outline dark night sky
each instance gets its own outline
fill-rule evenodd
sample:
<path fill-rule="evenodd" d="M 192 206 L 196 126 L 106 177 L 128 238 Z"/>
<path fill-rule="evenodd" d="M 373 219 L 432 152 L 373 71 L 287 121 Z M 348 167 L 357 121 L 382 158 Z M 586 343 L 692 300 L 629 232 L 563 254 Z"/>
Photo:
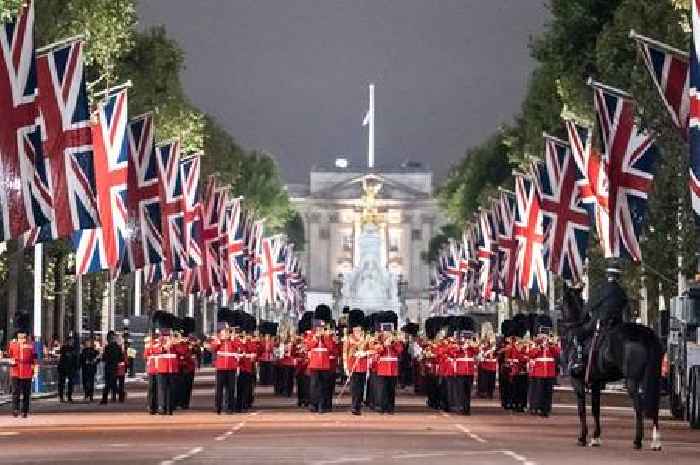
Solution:
<path fill-rule="evenodd" d="M 361 123 L 367 107 L 369 81 L 376 83 L 376 156 L 378 165 L 398 164 L 407 159 L 428 163 L 440 177 L 464 155 L 465 149 L 479 143 L 518 111 L 533 63 L 528 54 L 528 38 L 542 29 L 547 13 L 542 0 L 140 0 L 139 11 L 141 27 L 162 23 L 187 53 L 183 83 L 194 104 L 213 115 L 245 148 L 261 148 L 273 154 L 279 161 L 285 180 L 293 182 L 305 181 L 312 164 L 342 156 L 349 158 L 351 164 L 366 163 L 367 134 Z"/>

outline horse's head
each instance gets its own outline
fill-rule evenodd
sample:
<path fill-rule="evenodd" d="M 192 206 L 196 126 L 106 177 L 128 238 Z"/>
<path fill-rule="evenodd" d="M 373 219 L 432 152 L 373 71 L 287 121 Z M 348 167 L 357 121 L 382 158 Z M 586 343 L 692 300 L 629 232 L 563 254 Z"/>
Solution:
<path fill-rule="evenodd" d="M 562 307 L 562 322 L 566 324 L 572 324 L 580 322 L 583 317 L 583 313 L 584 305 L 582 295 L 582 289 L 580 288 L 565 286 L 564 289 Z"/>

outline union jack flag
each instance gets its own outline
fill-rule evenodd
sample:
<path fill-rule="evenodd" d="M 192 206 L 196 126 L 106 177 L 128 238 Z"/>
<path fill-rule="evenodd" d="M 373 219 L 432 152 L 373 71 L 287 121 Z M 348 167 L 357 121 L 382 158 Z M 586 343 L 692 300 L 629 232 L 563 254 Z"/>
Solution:
<path fill-rule="evenodd" d="M 700 63 L 698 59 L 698 50 L 700 50 L 700 0 L 691 0 L 692 12 L 692 35 L 690 59 L 690 89 L 688 94 L 690 99 L 690 113 L 688 137 L 690 148 L 690 175 L 689 184 L 691 195 L 692 206 L 696 216 L 696 222 L 700 222 Z"/>
<path fill-rule="evenodd" d="M 224 243 L 226 247 L 224 256 L 226 260 L 225 268 L 227 289 L 229 297 L 240 296 L 248 291 L 249 282 L 246 273 L 247 262 L 249 258 L 247 253 L 245 239 L 245 223 L 242 211 L 241 198 L 235 198 L 231 203 L 230 207 L 227 211 L 225 230 L 225 239 Z"/>
<path fill-rule="evenodd" d="M 163 241 L 160 204 L 160 191 L 154 140 L 154 119 L 152 113 L 148 113 L 133 119 L 128 123 L 129 162 L 128 167 L 128 191 L 127 196 L 128 204 L 129 246 L 135 269 L 140 269 L 149 264 L 159 263 L 163 261 Z"/>
<path fill-rule="evenodd" d="M 516 198 L 515 221 L 514 220 L 513 234 L 518 243 L 517 258 L 518 286 L 526 298 L 533 294 L 546 294 L 548 277 L 545 262 L 543 216 L 540 197 L 534 182 L 523 175 L 515 175 Z"/>
<path fill-rule="evenodd" d="M 600 164 L 600 191 L 596 194 L 599 200 L 596 205 L 596 226 L 606 257 L 620 257 L 622 253 L 629 255 L 631 259 L 638 261 L 642 259 L 638 238 L 646 212 L 647 200 L 653 178 L 653 170 L 658 154 L 653 138 L 649 133 L 642 130 L 635 123 L 635 102 L 621 92 L 604 86 L 598 83 L 592 83 L 594 89 L 595 107 L 605 155 Z"/>
<path fill-rule="evenodd" d="M 0 241 L 19 237 L 26 231 L 50 222 L 52 214 L 52 201 L 41 143 L 41 135 L 36 98 L 36 69 L 33 44 L 34 6 L 30 0 L 21 8 L 16 20 L 3 23 L 0 34 L 0 112 L 2 119 L 0 126 L 0 176 L 2 184 L 0 191 Z"/>
<path fill-rule="evenodd" d="M 478 238 L 480 234 L 478 220 L 476 223 L 468 225 L 463 232 L 460 253 L 460 269 L 463 273 L 463 278 L 462 287 L 458 303 L 463 306 L 465 302 L 475 303 L 480 302 L 481 298 L 480 283 L 480 277 L 481 263 L 479 257 L 479 249 Z"/>
<path fill-rule="evenodd" d="M 545 244 L 547 269 L 569 281 L 580 282 L 583 276 L 583 268 L 585 261 L 591 222 L 587 211 L 583 208 L 582 197 L 579 184 L 583 177 L 576 164 L 569 144 L 551 136 L 545 135 L 545 159 L 543 163 L 537 162 L 533 167 L 541 196 L 541 207 L 544 214 L 543 222 L 545 234 Z"/>
<path fill-rule="evenodd" d="M 53 213 L 51 223 L 33 232 L 37 236 L 33 242 L 41 242 L 69 236 L 76 230 L 97 228 L 100 224 L 96 192 L 92 137 L 88 100 L 86 90 L 83 54 L 84 42 L 75 41 L 66 45 L 39 55 L 37 59 L 37 73 L 39 92 L 38 100 L 45 138 L 43 147 L 49 164 L 49 176 L 53 202 Z"/>
<path fill-rule="evenodd" d="M 632 32 L 632 36 L 636 42 L 647 69 L 675 126 L 679 129 L 683 137 L 687 139 L 687 132 L 690 113 L 689 70 L 689 61 L 688 54 L 662 43 Z"/>
<path fill-rule="evenodd" d="M 182 160 L 180 166 L 182 179 L 184 206 L 184 240 L 187 257 L 186 265 L 188 269 L 202 265 L 203 261 L 203 255 L 201 243 L 202 229 L 202 219 L 199 187 L 200 169 L 200 155 L 195 155 Z"/>
<path fill-rule="evenodd" d="M 285 252 L 284 241 L 281 236 L 275 236 L 271 237 L 266 237 L 261 240 L 260 252 L 260 260 L 258 265 L 259 273 L 259 277 L 257 283 L 257 294 L 261 305 L 269 304 L 273 306 L 278 299 L 283 300 L 284 296 L 285 270 Z"/>
<path fill-rule="evenodd" d="M 156 147 L 156 155 L 160 190 L 161 208 L 161 215 L 164 255 L 167 275 L 187 269 L 187 254 L 184 233 L 184 214 L 185 202 L 183 194 L 182 181 L 180 174 L 180 140 L 173 140 Z"/>
<path fill-rule="evenodd" d="M 75 231 L 72 235 L 72 244 L 76 254 L 76 275 L 82 275 L 101 271 L 109 268 L 102 228 L 93 228 L 95 229 L 79 230 Z"/>
<path fill-rule="evenodd" d="M 196 267 L 186 269 L 182 272 L 183 288 L 183 293 L 187 295 L 193 294 L 197 294 L 203 291 L 202 282 L 203 284 L 203 270 L 202 266 L 194 266 Z"/>
<path fill-rule="evenodd" d="M 225 287 L 222 269 L 220 249 L 221 238 L 220 227 L 228 198 L 228 189 L 218 188 L 216 176 L 210 175 L 205 186 L 204 205 L 202 223 L 203 268 L 202 279 L 202 289 L 209 295 L 219 292 Z"/>
<path fill-rule="evenodd" d="M 456 244 L 454 240 L 450 240 L 447 250 L 443 257 L 442 269 L 443 275 L 446 280 L 446 286 L 444 290 L 444 301 L 451 303 L 458 304 L 462 302 L 465 290 L 464 287 L 466 267 L 462 262 L 463 255 L 458 244 Z"/>
<path fill-rule="evenodd" d="M 519 287 L 517 284 L 517 264 L 518 242 L 515 236 L 515 199 L 513 195 L 503 191 L 500 191 L 495 210 L 497 219 L 497 241 L 499 253 L 499 275 L 502 294 L 508 297 L 515 297 L 519 295 Z"/>
<path fill-rule="evenodd" d="M 127 225 L 127 184 L 128 144 L 126 131 L 127 119 L 127 97 L 126 90 L 121 90 L 108 96 L 98 104 L 97 119 L 92 126 L 92 133 L 94 145 L 94 162 L 99 214 L 102 221 L 100 227 L 88 231 L 102 230 L 91 234 L 80 231 L 73 234 L 73 243 L 78 253 L 77 262 L 91 264 L 90 269 L 78 268 L 78 271 L 92 272 L 97 270 L 93 266 L 105 264 L 107 269 L 127 271 L 133 268 L 126 243 L 129 236 Z M 105 262 L 86 258 L 101 255 L 102 251 L 94 248 L 103 246 Z M 102 240 L 95 240 L 95 236 L 101 236 Z"/>
<path fill-rule="evenodd" d="M 247 259 L 248 277 L 247 283 L 248 287 L 247 292 L 251 294 L 255 291 L 260 274 L 260 269 L 259 265 L 261 261 L 263 252 L 262 249 L 262 244 L 264 232 L 264 224 L 263 220 L 255 220 L 252 216 L 248 216 L 245 223 L 244 236 L 246 239 L 246 250 L 248 255 Z"/>
<path fill-rule="evenodd" d="M 480 209 L 479 214 L 479 223 L 477 241 L 478 239 L 478 258 L 480 263 L 479 270 L 479 283 L 480 297 L 485 301 L 494 301 L 498 285 L 498 251 L 497 246 L 496 223 L 494 215 L 492 211 L 487 209 Z"/>
<path fill-rule="evenodd" d="M 155 263 L 157 264 L 145 265 L 143 269 L 144 279 L 145 284 L 150 285 L 154 285 L 164 281 L 168 281 L 171 275 L 166 271 L 166 262 Z"/>

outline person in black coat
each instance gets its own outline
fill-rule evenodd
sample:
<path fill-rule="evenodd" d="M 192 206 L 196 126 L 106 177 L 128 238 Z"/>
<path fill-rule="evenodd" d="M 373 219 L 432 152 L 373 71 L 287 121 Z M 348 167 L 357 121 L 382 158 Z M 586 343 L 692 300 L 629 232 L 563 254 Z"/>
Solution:
<path fill-rule="evenodd" d="M 67 339 L 60 348 L 59 352 L 58 371 L 58 394 L 60 403 L 66 400 L 64 393 L 67 395 L 67 402 L 73 402 L 72 396 L 73 390 L 74 377 L 77 371 L 78 365 L 78 357 L 72 339 Z M 67 385 L 67 393 L 66 390 L 66 383 Z"/>
<path fill-rule="evenodd" d="M 104 363 L 104 387 L 102 393 L 102 397 L 101 404 L 107 404 L 108 400 L 108 396 L 111 392 L 112 403 L 117 401 L 117 371 L 119 363 L 124 362 L 124 356 L 121 346 L 117 344 L 114 331 L 109 331 L 107 335 L 107 344 L 103 350 L 102 359 Z"/>
<path fill-rule="evenodd" d="M 83 387 L 84 399 L 89 402 L 93 402 L 94 394 L 95 376 L 99 359 L 99 353 L 94 347 L 94 340 L 91 338 L 86 340 L 80 355 L 80 364 Z"/>

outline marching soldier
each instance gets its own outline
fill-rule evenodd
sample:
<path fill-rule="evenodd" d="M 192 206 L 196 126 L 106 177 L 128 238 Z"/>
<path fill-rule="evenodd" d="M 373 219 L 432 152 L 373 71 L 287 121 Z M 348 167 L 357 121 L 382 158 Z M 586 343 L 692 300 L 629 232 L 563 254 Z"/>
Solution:
<path fill-rule="evenodd" d="M 382 325 L 386 325 L 378 343 L 375 347 L 378 356 L 377 363 L 377 378 L 379 398 L 375 400 L 375 404 L 380 408 L 380 413 L 392 415 L 395 409 L 395 395 L 397 380 L 399 373 L 399 357 L 404 349 L 402 341 L 393 334 L 393 325 L 390 323 L 382 323 Z"/>
<path fill-rule="evenodd" d="M 158 396 L 160 403 L 160 410 L 162 415 L 172 415 L 175 407 L 175 388 L 176 378 L 180 370 L 178 355 L 169 329 L 162 329 L 161 352 L 157 358 L 158 376 Z"/>
<path fill-rule="evenodd" d="M 495 346 L 490 340 L 484 339 L 480 346 L 478 361 L 478 374 L 477 393 L 479 397 L 492 399 L 494 394 L 495 388 L 496 374 L 498 370 L 498 363 Z"/>
<path fill-rule="evenodd" d="M 311 402 L 310 389 L 310 379 L 311 373 L 309 369 L 309 361 L 305 343 L 306 339 L 313 337 L 313 331 L 307 330 L 304 335 L 304 337 L 298 336 L 295 342 L 295 348 L 294 352 L 295 362 L 295 373 L 297 389 L 297 405 L 300 407 L 309 407 Z"/>
<path fill-rule="evenodd" d="M 242 354 L 239 360 L 239 371 L 237 383 L 237 391 L 235 407 L 236 412 L 246 412 L 252 404 L 254 393 L 255 364 L 260 346 L 256 340 L 250 335 L 244 332 L 242 336 L 241 346 Z"/>
<path fill-rule="evenodd" d="M 216 371 L 215 404 L 216 414 L 221 414 L 224 402 L 224 390 L 225 394 L 227 413 L 232 414 L 234 410 L 237 373 L 239 370 L 239 359 L 241 355 L 241 350 L 239 342 L 231 339 L 231 330 L 227 327 L 221 329 L 219 338 L 210 339 L 206 346 L 216 357 L 214 363 Z"/>
<path fill-rule="evenodd" d="M 157 382 L 158 376 L 158 358 L 162 351 L 157 330 L 154 329 L 151 333 L 151 336 L 145 338 L 144 356 L 146 363 L 146 367 L 148 383 L 147 392 L 147 407 L 150 414 L 154 415 L 158 413 L 158 386 Z"/>
<path fill-rule="evenodd" d="M 331 369 L 331 362 L 330 358 L 331 354 L 336 348 L 335 342 L 332 336 L 324 331 L 323 320 L 314 321 L 315 331 L 312 336 L 305 339 L 305 344 L 309 359 L 308 367 L 311 373 L 310 380 L 310 409 L 313 412 L 324 413 L 331 411 L 332 407 L 327 395 L 332 376 Z"/>
<path fill-rule="evenodd" d="M 463 402 L 460 411 L 465 415 L 471 415 L 471 394 L 475 370 L 475 362 L 478 351 L 478 345 L 474 339 L 470 340 L 462 336 L 460 342 L 453 353 L 455 360 L 455 377 L 458 381 L 457 386 L 461 391 L 461 395 Z"/>
<path fill-rule="evenodd" d="M 10 377 L 12 381 L 13 405 L 13 416 L 17 418 L 20 414 L 20 396 L 21 398 L 21 414 L 23 418 L 27 418 L 29 412 L 31 395 L 31 387 L 32 379 L 36 377 L 38 373 L 37 357 L 32 343 L 28 339 L 26 329 L 20 326 L 16 334 L 16 338 L 9 343 L 8 348 L 8 357 L 10 360 Z"/>
<path fill-rule="evenodd" d="M 350 380 L 352 403 L 351 411 L 353 415 L 361 415 L 362 405 L 364 396 L 368 367 L 368 342 L 365 337 L 364 332 L 361 326 L 357 325 L 352 328 L 352 333 L 346 339 L 346 347 L 344 351 L 345 371 Z"/>
<path fill-rule="evenodd" d="M 540 415 L 544 417 L 549 416 L 552 406 L 553 387 L 556 380 L 556 361 L 560 354 L 559 348 L 555 341 L 549 339 L 546 334 L 540 334 L 534 344 L 528 349 L 528 355 L 532 365 L 532 371 L 530 379 L 531 393 L 529 406 L 531 413 Z"/>

